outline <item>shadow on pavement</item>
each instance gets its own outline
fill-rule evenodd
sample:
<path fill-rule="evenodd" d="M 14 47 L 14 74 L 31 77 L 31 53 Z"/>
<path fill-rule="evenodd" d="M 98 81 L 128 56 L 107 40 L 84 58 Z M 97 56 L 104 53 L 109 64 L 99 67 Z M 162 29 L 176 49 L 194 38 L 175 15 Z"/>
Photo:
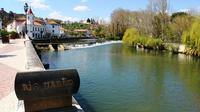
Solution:
<path fill-rule="evenodd" d="M 0 55 L 0 59 L 1 58 L 13 57 L 17 55 Z"/>

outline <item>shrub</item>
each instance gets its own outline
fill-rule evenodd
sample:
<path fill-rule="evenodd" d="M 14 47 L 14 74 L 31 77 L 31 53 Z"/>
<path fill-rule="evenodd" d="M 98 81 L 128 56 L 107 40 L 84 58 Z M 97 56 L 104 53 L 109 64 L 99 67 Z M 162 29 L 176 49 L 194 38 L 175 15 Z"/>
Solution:
<path fill-rule="evenodd" d="M 130 46 L 133 46 L 137 44 L 137 41 L 141 41 L 142 40 L 138 40 L 139 35 L 140 36 L 136 29 L 132 28 L 131 29 L 127 29 L 123 37 L 123 43 Z"/>
<path fill-rule="evenodd" d="M 12 39 L 16 39 L 19 38 L 19 34 L 13 31 L 9 33 L 11 34 L 8 36 Z"/>
<path fill-rule="evenodd" d="M 4 30 L 0 30 L 0 34 L 2 38 L 2 43 L 9 43 L 9 36 L 8 38 L 9 33 L 8 32 Z"/>
<path fill-rule="evenodd" d="M 182 42 L 187 45 L 188 45 L 189 49 L 190 48 L 192 49 L 188 50 L 189 54 L 197 55 L 200 54 L 200 29 L 199 31 L 200 27 L 200 19 L 196 19 L 194 23 L 193 22 L 192 27 L 189 31 L 185 31 L 182 36 Z"/>
<path fill-rule="evenodd" d="M 130 29 L 128 29 L 125 33 L 124 37 L 123 38 L 123 43 L 130 46 L 134 46 L 138 45 L 153 49 L 158 49 L 161 45 L 162 47 L 163 41 L 161 39 L 157 39 L 150 37 L 142 36 L 138 33 L 136 29 L 132 28 Z"/>
<path fill-rule="evenodd" d="M 5 30 L 0 30 L 0 35 L 3 37 L 8 36 L 10 34 Z"/>

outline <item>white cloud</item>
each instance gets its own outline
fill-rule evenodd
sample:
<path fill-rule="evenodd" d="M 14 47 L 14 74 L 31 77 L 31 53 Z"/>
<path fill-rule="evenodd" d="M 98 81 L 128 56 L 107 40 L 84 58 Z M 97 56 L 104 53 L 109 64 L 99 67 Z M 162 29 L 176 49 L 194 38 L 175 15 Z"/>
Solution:
<path fill-rule="evenodd" d="M 82 3 L 88 2 L 88 0 L 81 0 Z"/>
<path fill-rule="evenodd" d="M 84 12 L 85 11 L 90 11 L 90 9 L 88 8 L 89 7 L 84 5 L 80 5 L 73 8 L 74 11 Z"/>
<path fill-rule="evenodd" d="M 54 12 L 50 13 L 48 17 L 53 19 L 57 19 L 65 21 L 74 21 L 72 22 L 77 21 L 78 21 L 78 18 L 65 16 L 60 12 L 58 11 L 52 11 Z"/>
<path fill-rule="evenodd" d="M 186 12 L 186 13 L 190 12 L 191 9 L 181 9 L 177 11 L 180 12 Z"/>
<path fill-rule="evenodd" d="M 44 9 L 42 10 L 47 9 L 50 7 L 46 2 L 46 0 L 18 0 L 22 2 L 26 2 L 32 7 L 38 9 Z"/>

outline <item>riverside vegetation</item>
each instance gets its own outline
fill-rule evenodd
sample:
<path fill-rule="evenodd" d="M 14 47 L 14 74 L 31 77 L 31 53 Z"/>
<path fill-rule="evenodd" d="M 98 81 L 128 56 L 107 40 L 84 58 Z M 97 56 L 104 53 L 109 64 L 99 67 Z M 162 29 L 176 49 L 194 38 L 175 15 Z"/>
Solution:
<path fill-rule="evenodd" d="M 149 0 L 149 4 L 145 10 L 137 11 L 133 11 L 122 9 L 117 9 L 113 11 L 111 15 L 111 19 L 110 23 L 96 24 L 83 25 L 77 24 L 72 24 L 69 26 L 65 25 L 65 28 L 70 29 L 75 28 L 74 25 L 78 26 L 81 28 L 90 30 L 94 36 L 99 37 L 106 40 L 123 40 L 124 45 L 133 46 L 137 46 L 146 48 L 151 49 L 159 49 L 157 50 L 167 49 L 176 53 L 178 49 L 178 45 L 186 45 L 186 49 L 184 52 L 191 55 L 200 56 L 200 19 L 198 15 L 195 10 L 188 12 L 176 12 L 169 15 L 169 5 L 168 0 Z"/>
<path fill-rule="evenodd" d="M 168 0 L 149 0 L 149 3 L 146 9 L 141 11 L 131 11 L 123 9 L 118 9 L 113 12 L 111 16 L 111 22 L 109 26 L 110 28 L 110 34 L 115 37 L 120 37 L 123 41 L 124 44 L 130 46 L 137 46 L 149 49 L 169 49 L 169 50 L 174 52 L 178 52 L 178 46 L 174 46 L 177 45 L 186 45 L 186 49 L 185 49 L 184 53 L 197 56 L 200 56 L 200 19 L 198 15 L 199 14 L 194 11 L 188 12 L 176 12 L 172 14 L 168 14 L 169 10 L 168 9 L 169 5 Z"/>

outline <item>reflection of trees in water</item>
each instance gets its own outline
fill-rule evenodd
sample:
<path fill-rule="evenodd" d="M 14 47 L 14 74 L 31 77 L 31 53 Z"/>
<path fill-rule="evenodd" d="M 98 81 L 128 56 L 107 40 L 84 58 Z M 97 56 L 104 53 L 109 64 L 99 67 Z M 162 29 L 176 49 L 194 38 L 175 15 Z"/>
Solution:
<path fill-rule="evenodd" d="M 139 61 L 140 63 L 138 64 L 139 66 L 140 75 L 144 81 L 143 84 L 143 86 L 147 101 L 148 104 L 151 105 L 151 111 L 160 111 L 160 107 L 162 96 L 161 94 L 163 94 L 165 88 L 164 87 L 164 80 L 165 70 L 166 64 L 161 63 L 164 61 L 164 60 L 159 57 L 159 52 L 155 51 L 140 51 L 141 57 Z M 143 57 L 142 55 L 143 53 Z"/>
<path fill-rule="evenodd" d="M 186 87 L 190 92 L 193 95 L 190 95 L 194 98 L 192 98 L 194 102 L 200 105 L 200 59 L 196 57 L 189 56 L 185 56 L 185 60 L 181 60 L 181 61 L 178 66 L 179 74 L 180 79 L 181 79 Z"/>
<path fill-rule="evenodd" d="M 175 99 L 166 99 L 170 93 L 169 94 L 169 91 L 174 89 L 177 94 L 176 88 L 188 88 L 189 91 L 185 90 L 183 90 L 187 93 L 191 93 L 193 98 L 192 101 L 195 101 L 194 104 L 200 104 L 200 68 L 199 70 L 200 64 L 200 59 L 194 57 L 182 55 L 183 54 L 175 54 L 163 52 L 155 51 L 141 50 L 143 49 L 137 50 L 133 48 L 131 48 L 122 46 L 112 46 L 111 50 L 112 54 L 111 63 L 112 70 L 113 72 L 118 71 L 115 73 L 116 75 L 123 74 L 125 70 L 126 71 L 130 69 L 136 69 L 131 71 L 136 72 L 137 72 L 137 76 L 141 79 L 142 86 L 141 89 L 144 89 L 144 94 L 143 94 L 146 100 L 147 101 L 143 101 L 149 105 L 150 105 L 150 109 L 153 109 L 153 111 L 159 111 L 163 107 L 159 106 L 165 100 L 171 100 L 173 101 Z M 168 81 L 172 81 L 170 80 L 176 81 L 180 84 L 179 80 L 180 78 L 183 82 L 183 86 L 179 85 L 173 85 L 176 86 L 176 87 L 169 87 L 169 85 L 171 85 L 171 82 L 165 82 Z M 181 94 L 180 92 L 180 96 L 186 93 Z M 133 75 L 131 74 L 126 74 L 129 75 Z M 174 94 L 173 97 L 175 97 Z"/>
<path fill-rule="evenodd" d="M 161 95 L 164 90 L 163 84 L 164 82 L 164 75 L 165 69 L 167 65 L 162 63 L 163 59 L 162 58 L 163 53 L 157 52 L 157 51 L 137 50 L 136 49 L 123 46 L 121 47 L 112 46 L 111 51 L 113 54 L 111 61 L 112 70 L 116 75 L 123 74 L 124 74 L 124 72 L 128 73 L 132 72 L 136 72 L 137 73 L 125 74 L 128 75 L 133 75 L 134 78 L 136 76 L 132 74 L 136 74 L 139 79 L 137 80 L 141 80 L 142 85 L 141 89 L 144 89 L 144 93 L 140 93 L 144 96 L 144 102 L 140 105 L 147 106 L 142 108 L 152 109 L 150 110 L 153 111 L 158 111 L 160 110 L 159 105 L 160 105 Z"/>
<path fill-rule="evenodd" d="M 112 72 L 117 75 L 124 74 L 124 71 L 128 69 L 132 64 L 135 60 L 133 60 L 134 56 L 134 51 L 135 53 L 134 49 L 132 49 L 128 47 L 124 46 L 120 44 L 115 44 L 111 46 L 110 53 L 111 53 L 110 60 Z M 131 74 L 126 74 L 129 75 Z"/>

